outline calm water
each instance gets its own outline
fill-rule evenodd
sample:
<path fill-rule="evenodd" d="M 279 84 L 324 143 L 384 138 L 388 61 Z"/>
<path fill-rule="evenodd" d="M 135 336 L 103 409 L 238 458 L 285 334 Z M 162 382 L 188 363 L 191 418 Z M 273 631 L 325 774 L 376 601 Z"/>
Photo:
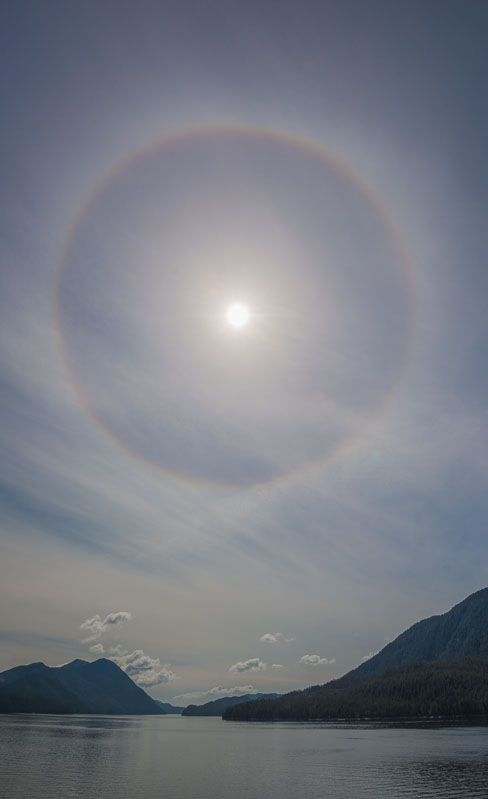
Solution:
<path fill-rule="evenodd" d="M 488 727 L 412 728 L 388 728 L 377 726 L 334 726 L 323 724 L 238 724 L 212 718 L 152 717 L 55 716 L 13 715 L 0 717 L 0 796 L 4 799 L 238 799 L 402 799 L 406 797 L 431 797 L 459 799 L 466 797 L 488 797 Z"/>

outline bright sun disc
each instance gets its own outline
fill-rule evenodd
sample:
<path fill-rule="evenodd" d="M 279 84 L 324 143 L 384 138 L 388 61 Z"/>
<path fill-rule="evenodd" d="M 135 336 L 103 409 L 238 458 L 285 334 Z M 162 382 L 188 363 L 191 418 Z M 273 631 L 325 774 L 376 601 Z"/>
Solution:
<path fill-rule="evenodd" d="M 244 305 L 235 303 L 231 305 L 227 310 L 226 314 L 227 322 L 233 327 L 238 328 L 242 327 L 247 324 L 249 317 L 249 311 Z"/>

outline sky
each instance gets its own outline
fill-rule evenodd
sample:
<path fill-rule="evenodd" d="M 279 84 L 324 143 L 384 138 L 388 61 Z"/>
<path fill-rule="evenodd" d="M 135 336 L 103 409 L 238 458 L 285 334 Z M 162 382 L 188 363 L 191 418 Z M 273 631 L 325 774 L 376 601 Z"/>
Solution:
<path fill-rule="evenodd" d="M 186 705 L 237 693 L 293 690 L 337 678 L 369 657 L 417 620 L 443 612 L 488 583 L 487 295 L 488 125 L 488 5 L 482 0 L 360 0 L 287 2 L 72 0 L 5 0 L 0 37 L 2 127 L 0 349 L 1 413 L 0 670 L 39 660 L 54 666 L 76 658 L 110 657 L 154 697 Z M 229 325 L 226 314 L 234 302 L 244 304 L 250 317 L 241 329 Z"/>

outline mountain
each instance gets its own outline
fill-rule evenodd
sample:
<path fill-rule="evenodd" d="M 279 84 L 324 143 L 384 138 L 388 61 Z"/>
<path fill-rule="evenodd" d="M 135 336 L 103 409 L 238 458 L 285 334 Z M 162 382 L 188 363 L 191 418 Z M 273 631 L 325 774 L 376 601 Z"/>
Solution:
<path fill-rule="evenodd" d="M 0 673 L 0 712 L 8 713 L 31 712 L 39 713 L 120 714 L 163 714 L 164 710 L 140 688 L 112 661 L 102 658 L 93 662 L 89 662 L 78 659 L 59 667 L 49 667 L 42 663 L 37 663 L 16 667 Z"/>
<path fill-rule="evenodd" d="M 277 699 L 280 695 L 275 693 L 265 694 L 257 694 L 228 697 L 224 697 L 204 704 L 199 706 L 191 704 L 181 712 L 183 716 L 221 716 L 229 708 L 237 704 L 258 699 Z"/>
<path fill-rule="evenodd" d="M 225 719 L 289 719 L 377 717 L 428 715 L 456 715 L 460 713 L 488 713 L 484 681 L 488 676 L 486 665 L 488 661 L 488 587 L 471 595 L 444 614 L 422 620 L 412 626 L 385 647 L 376 655 L 338 680 L 285 695 L 277 700 L 251 705 L 240 705 L 225 712 Z"/>
<path fill-rule="evenodd" d="M 444 660 L 469 656 L 488 656 L 488 587 L 471 595 L 444 614 L 430 617 L 415 624 L 382 649 L 379 653 L 362 664 L 351 673 L 358 675 L 379 674 L 389 667 L 414 662 Z"/>
<path fill-rule="evenodd" d="M 159 707 L 163 709 L 166 714 L 181 714 L 185 710 L 185 706 L 175 706 L 169 703 L 162 702 L 159 700 L 154 700 Z"/>
<path fill-rule="evenodd" d="M 456 660 L 418 663 L 392 667 L 379 675 L 358 676 L 349 675 L 326 684 L 287 694 L 276 700 L 247 702 L 227 709 L 222 717 L 226 720 L 257 721 L 353 720 L 364 719 L 397 719 L 439 716 L 443 717 L 488 715 L 488 658 L 467 658 Z"/>

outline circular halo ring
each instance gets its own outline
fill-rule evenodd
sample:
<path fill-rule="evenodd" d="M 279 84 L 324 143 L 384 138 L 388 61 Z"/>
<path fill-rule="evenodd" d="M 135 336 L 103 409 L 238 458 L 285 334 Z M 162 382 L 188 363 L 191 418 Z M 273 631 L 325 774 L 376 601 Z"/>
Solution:
<path fill-rule="evenodd" d="M 417 293 L 414 271 L 408 249 L 397 225 L 373 190 L 341 159 L 325 150 L 317 143 L 286 132 L 246 125 L 227 124 L 184 128 L 168 134 L 155 140 L 148 145 L 137 149 L 117 162 L 102 175 L 79 205 L 62 243 L 55 271 L 54 312 L 56 335 L 65 375 L 81 407 L 97 428 L 105 434 L 115 446 L 140 463 L 174 480 L 195 485 L 229 488 L 248 488 L 266 485 L 277 485 L 281 486 L 322 466 L 353 448 L 389 403 L 403 379 L 409 364 L 413 346 L 417 309 Z M 130 447 L 103 422 L 84 390 L 72 361 L 64 333 L 61 300 L 67 259 L 76 234 L 92 205 L 112 183 L 115 179 L 136 162 L 165 148 L 205 138 L 213 138 L 219 136 L 256 139 L 288 146 L 318 160 L 346 179 L 375 210 L 394 244 L 400 259 L 407 297 L 408 318 L 402 353 L 396 371 L 387 388 L 377 400 L 376 407 L 359 431 L 341 440 L 323 458 L 315 459 L 287 473 L 254 482 L 231 483 L 174 472 L 160 463 L 148 459 Z"/>

